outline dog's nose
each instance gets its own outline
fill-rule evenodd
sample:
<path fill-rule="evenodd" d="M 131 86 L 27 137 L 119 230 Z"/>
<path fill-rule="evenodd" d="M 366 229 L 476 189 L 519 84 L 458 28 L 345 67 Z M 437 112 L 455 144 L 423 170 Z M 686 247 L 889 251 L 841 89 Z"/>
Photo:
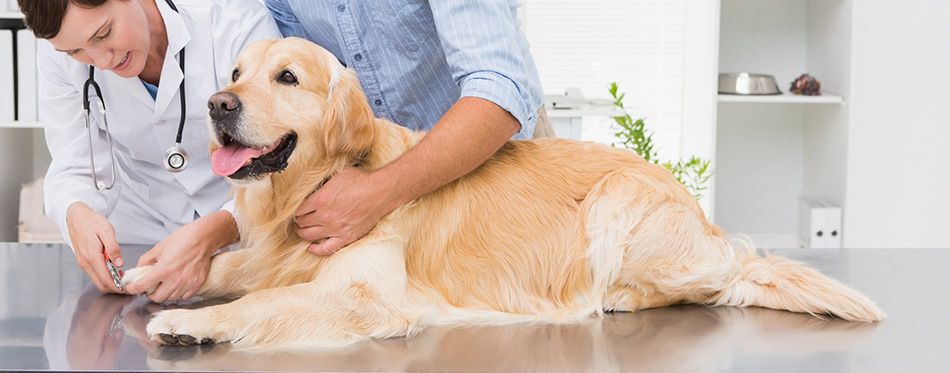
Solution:
<path fill-rule="evenodd" d="M 210 111 L 209 114 L 213 120 L 221 120 L 238 115 L 242 108 L 241 102 L 235 94 L 228 92 L 218 92 L 209 97 L 208 106 Z"/>

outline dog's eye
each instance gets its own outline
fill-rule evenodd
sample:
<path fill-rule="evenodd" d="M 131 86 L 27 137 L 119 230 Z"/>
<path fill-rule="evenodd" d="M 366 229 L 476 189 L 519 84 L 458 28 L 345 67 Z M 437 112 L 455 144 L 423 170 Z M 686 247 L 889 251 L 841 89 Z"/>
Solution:
<path fill-rule="evenodd" d="M 232 73 L 232 83 L 237 81 L 239 79 L 240 75 L 240 70 L 237 68 L 235 68 Z"/>
<path fill-rule="evenodd" d="M 277 77 L 278 82 L 286 84 L 295 85 L 298 83 L 297 78 L 293 72 L 289 70 L 283 70 Z"/>

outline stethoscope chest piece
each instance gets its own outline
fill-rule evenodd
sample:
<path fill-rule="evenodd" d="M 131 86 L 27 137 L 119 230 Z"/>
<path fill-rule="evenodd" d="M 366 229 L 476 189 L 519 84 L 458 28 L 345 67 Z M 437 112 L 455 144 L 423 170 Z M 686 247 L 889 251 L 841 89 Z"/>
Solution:
<path fill-rule="evenodd" d="M 184 149 L 182 149 L 178 143 L 176 145 L 166 150 L 163 163 L 166 170 L 173 173 L 179 172 L 185 169 L 188 164 L 188 156 Z"/>

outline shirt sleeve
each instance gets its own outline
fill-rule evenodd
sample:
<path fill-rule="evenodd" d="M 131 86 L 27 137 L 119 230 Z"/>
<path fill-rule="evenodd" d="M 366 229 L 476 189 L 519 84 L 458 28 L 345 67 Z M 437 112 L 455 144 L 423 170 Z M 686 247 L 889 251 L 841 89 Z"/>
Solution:
<path fill-rule="evenodd" d="M 268 8 L 277 24 L 281 33 L 285 37 L 293 37 L 308 38 L 307 32 L 296 17 L 286 0 L 266 0 L 266 7 Z"/>
<path fill-rule="evenodd" d="M 229 212 L 237 221 L 237 215 L 235 211 L 236 201 L 232 198 L 225 202 L 225 203 L 220 210 Z"/>
<path fill-rule="evenodd" d="M 226 19 L 219 19 L 214 28 L 214 40 L 218 43 L 223 42 L 230 43 L 225 46 L 223 57 L 229 60 L 221 64 L 216 68 L 223 70 L 216 73 L 227 78 L 225 85 L 230 83 L 230 71 L 236 62 L 238 55 L 250 44 L 261 39 L 276 38 L 281 38 L 281 34 L 273 18 L 268 10 L 257 1 L 244 3 L 245 7 L 239 11 L 233 9 L 227 13 Z"/>
<path fill-rule="evenodd" d="M 537 118 L 537 112 L 544 96 L 532 89 L 531 79 L 537 79 L 528 67 L 524 51 L 518 43 L 519 38 L 523 38 L 513 18 L 512 7 L 507 0 L 460 0 L 456 1 L 435 1 L 429 2 L 436 27 L 453 78 L 461 89 L 461 97 L 477 97 L 491 101 L 511 113 L 521 123 L 521 128 L 515 138 L 532 138 Z M 540 92 L 540 83 L 536 85 Z"/>
<path fill-rule="evenodd" d="M 90 165 L 90 147 L 84 118 L 81 92 L 69 79 L 66 67 L 68 57 L 54 50 L 48 42 L 41 40 L 38 45 L 38 63 L 39 81 L 38 91 L 40 112 L 39 119 L 44 125 L 47 145 L 52 158 L 44 183 L 44 201 L 46 213 L 59 227 L 66 242 L 70 242 L 66 220 L 66 211 L 72 203 L 83 202 L 99 214 L 108 216 L 115 207 L 122 187 L 120 179 L 117 174 L 115 186 L 110 190 L 101 191 L 95 188 Z M 99 180 L 108 182 L 113 177 L 112 158 L 105 132 L 93 120 L 91 124 L 93 128 L 93 146 L 96 164 L 96 174 Z M 90 94 L 91 110 L 98 111 L 98 100 L 94 94 Z M 97 113 L 93 118 L 99 118 Z"/>

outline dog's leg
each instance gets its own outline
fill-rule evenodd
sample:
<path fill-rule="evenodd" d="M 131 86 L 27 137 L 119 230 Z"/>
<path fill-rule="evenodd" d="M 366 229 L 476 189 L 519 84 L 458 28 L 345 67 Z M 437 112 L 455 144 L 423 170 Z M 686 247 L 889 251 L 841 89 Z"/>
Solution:
<path fill-rule="evenodd" d="M 225 296 L 243 296 L 253 287 L 252 279 L 254 274 L 246 273 L 242 268 L 249 259 L 251 253 L 248 248 L 239 250 L 219 253 L 211 258 L 211 266 L 205 282 L 196 294 L 206 298 L 211 298 Z"/>
<path fill-rule="evenodd" d="M 249 275 L 240 270 L 241 266 L 248 260 L 249 252 L 245 250 L 239 250 L 230 252 L 224 252 L 212 257 L 209 273 L 204 283 L 196 295 L 208 298 L 224 296 L 240 296 L 245 294 L 250 290 Z M 153 264 L 134 268 L 126 272 L 122 279 L 123 286 L 127 286 L 142 278 L 153 269 Z M 149 295 L 155 288 L 145 291 Z"/>
<path fill-rule="evenodd" d="M 713 294 L 722 289 L 738 268 L 734 261 L 734 253 L 728 243 L 717 236 L 720 232 L 706 222 L 694 200 L 664 169 L 650 166 L 619 169 L 607 176 L 591 190 L 582 208 L 586 213 L 585 229 L 590 240 L 587 255 L 594 280 L 592 298 L 595 306 L 610 309 L 635 311 L 641 309 L 687 302 L 704 302 Z"/>
<path fill-rule="evenodd" d="M 232 342 L 236 348 L 272 349 L 277 348 L 299 349 L 340 346 L 369 338 L 385 338 L 405 335 L 414 332 L 419 313 L 406 303 L 407 281 L 400 240 L 390 237 L 383 240 L 363 240 L 333 255 L 312 282 L 251 292 L 243 298 L 227 304 L 195 310 L 179 310 L 165 311 L 156 315 L 146 328 L 150 338 L 165 344 L 195 344 L 215 342 Z"/>
<path fill-rule="evenodd" d="M 722 230 L 708 222 L 694 200 L 672 178 L 645 177 L 635 168 L 616 170 L 593 189 L 588 199 L 587 231 L 592 240 L 588 252 L 595 281 L 593 300 L 603 293 L 603 307 L 628 308 L 632 310 L 674 303 L 696 303 L 741 306 L 753 305 L 816 314 L 830 314 L 852 321 L 878 321 L 885 316 L 867 297 L 808 267 L 776 257 L 762 258 L 749 249 L 737 254 Z M 609 293 L 613 286 L 649 289 L 646 296 L 623 292 Z"/>

